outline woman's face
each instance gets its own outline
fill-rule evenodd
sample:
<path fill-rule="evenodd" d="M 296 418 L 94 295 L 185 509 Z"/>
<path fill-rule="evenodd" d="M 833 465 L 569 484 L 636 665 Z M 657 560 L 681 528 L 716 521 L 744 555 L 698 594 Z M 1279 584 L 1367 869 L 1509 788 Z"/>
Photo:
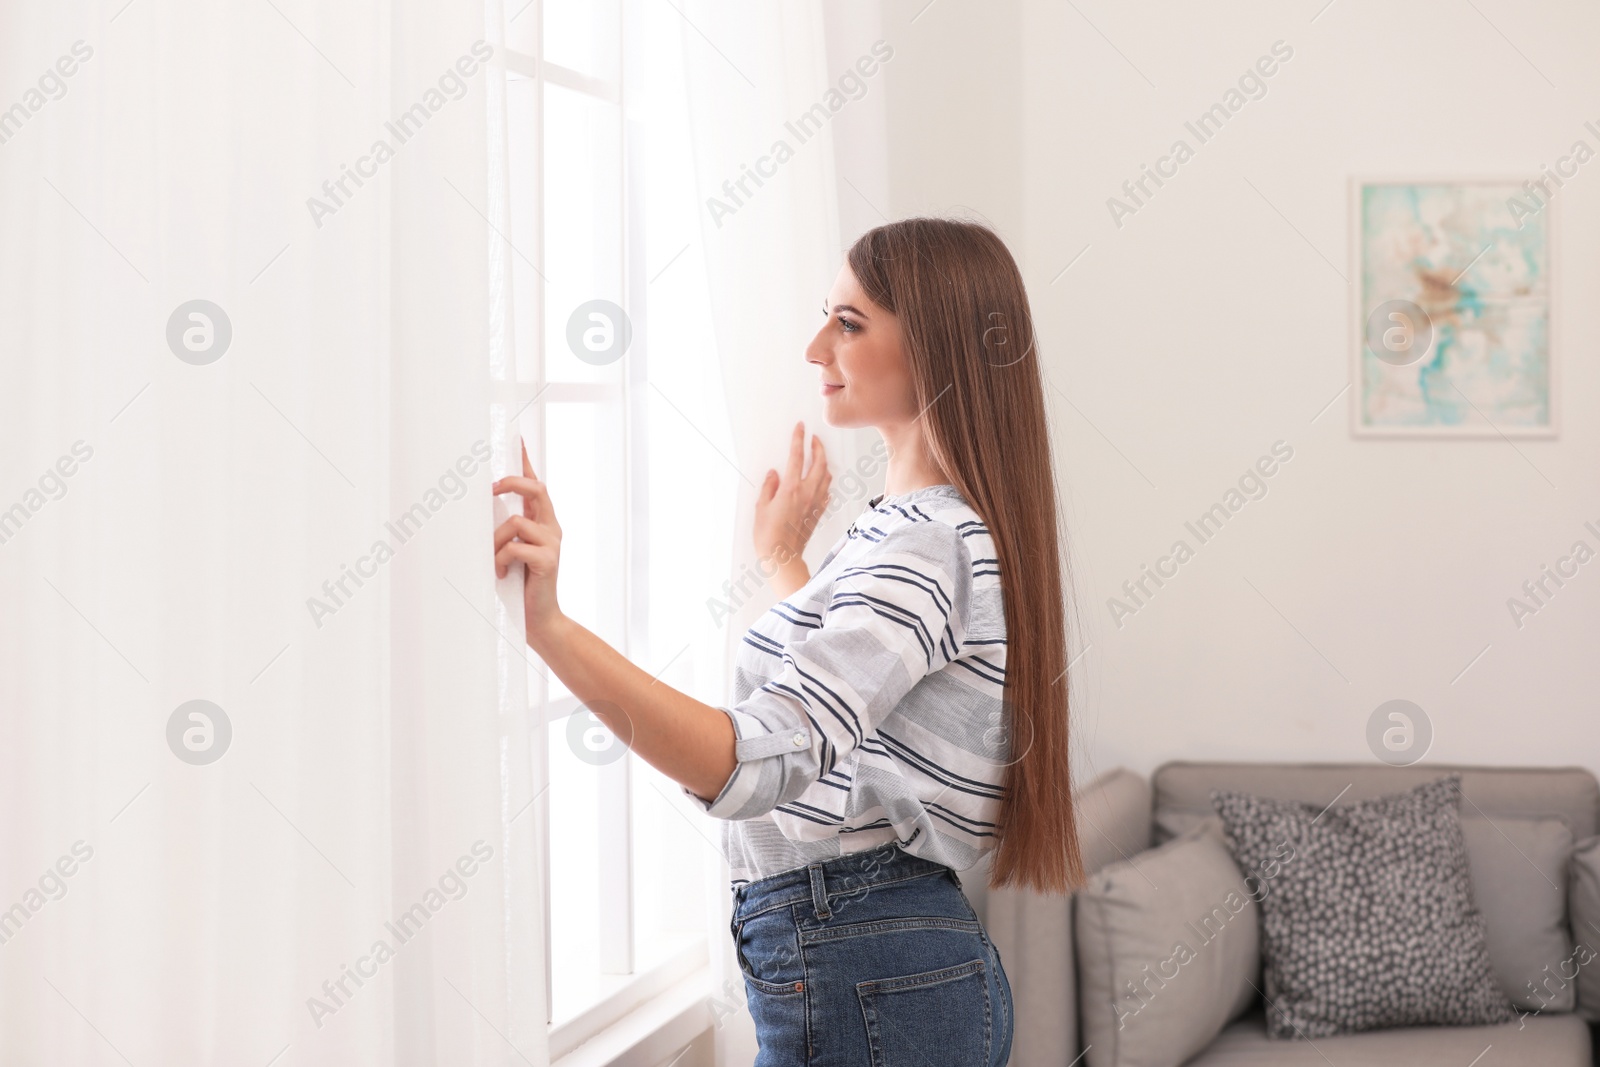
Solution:
<path fill-rule="evenodd" d="M 822 308 L 826 320 L 805 351 L 806 360 L 818 368 L 828 424 L 841 427 L 892 426 L 911 421 L 917 414 L 915 393 L 897 317 L 866 298 L 847 262 L 841 268 Z"/>

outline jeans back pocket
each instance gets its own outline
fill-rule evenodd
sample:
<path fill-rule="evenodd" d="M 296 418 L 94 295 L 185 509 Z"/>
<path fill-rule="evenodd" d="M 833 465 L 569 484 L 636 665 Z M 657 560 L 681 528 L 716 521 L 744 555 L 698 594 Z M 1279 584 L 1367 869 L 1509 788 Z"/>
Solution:
<path fill-rule="evenodd" d="M 963 964 L 917 974 L 857 983 L 856 990 L 865 1017 L 872 1067 L 927 1067 L 931 1064 L 970 1067 L 986 1067 L 990 1061 L 993 1029 L 986 960 L 976 959 Z"/>

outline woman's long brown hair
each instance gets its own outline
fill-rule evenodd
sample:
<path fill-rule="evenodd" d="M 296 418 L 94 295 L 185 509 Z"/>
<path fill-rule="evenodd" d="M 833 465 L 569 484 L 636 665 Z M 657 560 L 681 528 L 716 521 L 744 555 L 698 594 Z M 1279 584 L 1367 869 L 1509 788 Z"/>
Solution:
<path fill-rule="evenodd" d="M 981 224 L 956 219 L 908 218 L 873 228 L 854 242 L 847 256 L 851 271 L 872 301 L 897 316 L 931 457 L 984 520 L 996 545 L 1006 624 L 1005 703 L 1010 748 L 999 820 L 999 840 L 988 883 L 1064 894 L 1084 884 L 1071 781 L 1064 578 L 1066 570 L 1037 346 L 1023 279 L 1010 252 L 994 232 Z"/>

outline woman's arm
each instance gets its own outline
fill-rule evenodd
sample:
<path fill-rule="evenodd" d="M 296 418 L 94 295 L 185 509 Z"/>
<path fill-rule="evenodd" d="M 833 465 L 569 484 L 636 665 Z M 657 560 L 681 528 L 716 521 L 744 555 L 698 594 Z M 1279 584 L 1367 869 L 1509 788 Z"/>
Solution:
<path fill-rule="evenodd" d="M 797 557 L 787 563 L 781 564 L 769 584 L 773 587 L 779 599 L 786 599 L 807 584 L 810 579 L 810 572 L 803 560 Z"/>
<path fill-rule="evenodd" d="M 733 724 L 725 713 L 652 678 L 588 629 L 559 613 L 529 632 L 529 645 L 568 687 L 625 744 L 654 767 L 709 802 L 717 797 L 736 767 Z"/>
<path fill-rule="evenodd" d="M 496 576 L 503 578 L 515 562 L 524 564 L 524 610 L 527 641 L 569 689 L 624 743 L 657 769 L 707 800 L 715 799 L 735 767 L 734 730 L 727 714 L 653 679 L 587 629 L 563 615 L 556 598 L 561 531 L 545 484 L 534 474 L 524 446 L 522 457 L 523 475 L 498 479 L 491 488 L 494 494 L 515 493 L 522 497 L 524 514 L 507 519 L 494 533 Z"/>
<path fill-rule="evenodd" d="M 524 448 L 522 476 L 503 477 L 492 485 L 493 494 L 516 493 L 523 498 L 523 515 L 510 517 L 494 532 L 496 574 L 503 579 L 514 562 L 524 563 L 524 609 L 528 644 L 582 703 L 641 758 L 709 803 L 717 797 L 735 769 L 735 733 L 728 714 L 656 680 L 560 610 L 556 597 L 561 531 L 545 484 L 535 475 Z M 790 595 L 810 579 L 799 554 L 820 516 L 829 481 L 820 441 L 814 438 L 811 469 L 801 478 L 803 426 L 797 425 L 791 449 L 788 479 L 771 470 L 757 502 L 757 547 L 789 558 L 772 580 L 781 597 Z"/>

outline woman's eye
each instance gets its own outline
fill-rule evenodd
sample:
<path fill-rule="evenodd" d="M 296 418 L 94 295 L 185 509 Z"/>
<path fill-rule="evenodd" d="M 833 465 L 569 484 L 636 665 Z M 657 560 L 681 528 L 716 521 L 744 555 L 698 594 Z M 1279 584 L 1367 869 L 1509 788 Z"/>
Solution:
<path fill-rule="evenodd" d="M 859 326 L 841 315 L 838 320 L 843 328 L 848 332 L 854 332 L 858 330 Z"/>

